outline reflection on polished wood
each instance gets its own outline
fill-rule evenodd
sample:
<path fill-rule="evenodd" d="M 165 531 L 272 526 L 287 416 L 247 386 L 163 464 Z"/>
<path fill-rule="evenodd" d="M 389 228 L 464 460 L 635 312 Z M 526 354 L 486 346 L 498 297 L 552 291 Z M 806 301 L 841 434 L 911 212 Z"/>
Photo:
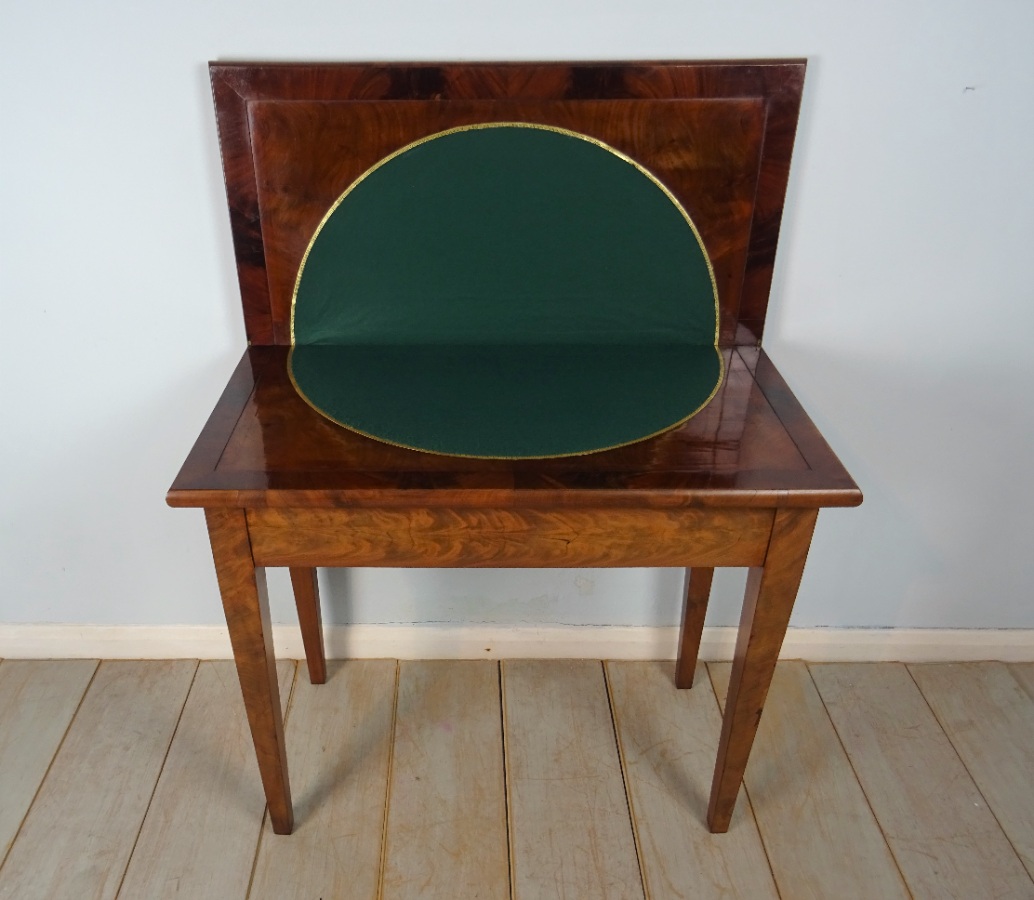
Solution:
<path fill-rule="evenodd" d="M 168 495 L 170 505 L 205 508 L 223 601 L 274 831 L 290 832 L 293 815 L 262 565 L 291 566 L 312 683 L 325 680 L 315 568 L 320 565 L 441 566 L 694 566 L 688 585 L 676 682 L 691 686 L 714 566 L 751 566 L 708 814 L 711 830 L 726 831 L 796 594 L 819 508 L 860 504 L 861 493 L 760 347 L 805 68 L 794 60 L 721 63 L 332 65 L 213 64 L 211 70 L 248 347 Z M 682 426 L 640 443 L 590 455 L 548 460 L 480 460 L 433 455 L 390 446 L 341 428 L 318 415 L 295 393 L 287 375 L 291 289 L 311 232 L 344 189 L 373 163 L 415 139 L 459 124 L 519 120 L 566 127 L 614 145 L 658 176 L 693 218 L 714 265 L 720 304 L 720 338 L 727 376 L 711 404 Z"/>
<path fill-rule="evenodd" d="M 624 507 L 683 508 L 693 506 L 808 507 L 857 505 L 859 491 L 763 352 L 726 348 L 727 376 L 714 400 L 702 412 L 678 428 L 637 444 L 579 457 L 539 460 L 480 460 L 423 453 L 385 444 L 335 425 L 312 410 L 292 388 L 286 370 L 287 347 L 249 347 L 168 496 L 171 505 L 310 508 L 421 506 L 495 507 Z"/>

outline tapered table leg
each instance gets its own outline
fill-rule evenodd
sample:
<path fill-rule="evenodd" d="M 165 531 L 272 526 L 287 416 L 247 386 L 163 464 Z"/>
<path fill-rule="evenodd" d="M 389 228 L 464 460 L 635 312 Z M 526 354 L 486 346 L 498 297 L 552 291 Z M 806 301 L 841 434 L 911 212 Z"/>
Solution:
<path fill-rule="evenodd" d="M 692 688 L 714 571 L 713 568 L 695 567 L 687 571 L 678 656 L 676 664 L 675 683 L 677 688 Z"/>
<path fill-rule="evenodd" d="M 299 568 L 291 567 L 290 574 L 296 602 L 310 680 L 311 684 L 322 684 L 326 682 L 326 665 L 317 577 L 315 568 Z"/>
<path fill-rule="evenodd" d="M 764 565 L 750 569 L 729 686 L 707 819 L 710 830 L 716 833 L 727 831 L 760 719 L 800 582 L 817 516 L 817 510 L 782 509 L 776 513 L 769 547 Z"/>
<path fill-rule="evenodd" d="M 274 832 L 288 835 L 293 829 L 293 814 L 288 775 L 282 713 L 280 705 L 264 570 L 254 566 L 244 510 L 233 508 L 212 508 L 205 511 L 216 570 L 235 660 Z"/>

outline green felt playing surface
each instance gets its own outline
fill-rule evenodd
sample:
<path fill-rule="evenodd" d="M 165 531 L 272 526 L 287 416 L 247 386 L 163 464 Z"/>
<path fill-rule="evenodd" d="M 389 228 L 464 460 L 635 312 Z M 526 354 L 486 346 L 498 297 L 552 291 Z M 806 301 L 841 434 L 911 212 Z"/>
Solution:
<path fill-rule="evenodd" d="M 686 214 L 655 178 L 615 151 L 585 137 L 554 129 L 507 124 L 453 130 L 409 146 L 374 167 L 349 188 L 321 224 L 300 269 L 293 310 L 291 376 L 301 395 L 326 417 L 371 437 L 429 452 L 504 458 L 559 456 L 596 451 L 645 438 L 678 424 L 706 404 L 722 378 L 721 359 L 716 348 L 717 306 L 713 279 L 705 251 Z"/>

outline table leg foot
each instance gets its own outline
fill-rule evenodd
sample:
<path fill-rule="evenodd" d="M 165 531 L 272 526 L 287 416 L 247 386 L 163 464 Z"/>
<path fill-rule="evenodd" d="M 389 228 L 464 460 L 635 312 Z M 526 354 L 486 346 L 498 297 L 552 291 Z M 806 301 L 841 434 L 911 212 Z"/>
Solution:
<path fill-rule="evenodd" d="M 235 660 L 273 829 L 277 834 L 289 834 L 293 829 L 293 814 L 288 775 L 282 713 L 279 696 L 264 570 L 254 566 L 245 512 L 236 508 L 206 508 L 206 517 L 218 580 Z"/>
<path fill-rule="evenodd" d="M 727 832 L 731 818 L 800 582 L 817 516 L 817 510 L 782 509 L 777 512 L 764 565 L 750 569 L 723 720 L 723 724 L 707 817 L 708 826 L 713 833 Z"/>

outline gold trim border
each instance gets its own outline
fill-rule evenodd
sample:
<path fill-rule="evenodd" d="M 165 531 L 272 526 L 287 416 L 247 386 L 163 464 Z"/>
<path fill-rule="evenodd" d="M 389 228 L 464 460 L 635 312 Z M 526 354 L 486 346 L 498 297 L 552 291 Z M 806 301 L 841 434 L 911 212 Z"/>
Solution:
<path fill-rule="evenodd" d="M 378 169 L 407 152 L 433 140 L 461 132 L 497 128 L 524 128 L 555 132 L 592 144 L 610 153 L 629 164 L 655 184 L 676 208 L 688 224 L 705 259 L 715 304 L 715 344 L 717 348 L 720 331 L 720 307 L 714 269 L 702 238 L 694 222 L 680 202 L 666 186 L 651 172 L 635 160 L 608 144 L 596 138 L 557 126 L 526 122 L 502 121 L 459 126 L 426 136 L 399 148 L 370 167 L 348 186 L 332 205 L 321 220 L 308 244 L 301 260 L 292 293 L 290 321 L 290 345 L 295 345 L 295 313 L 298 291 L 308 257 L 325 224 L 350 193 Z"/>
<path fill-rule="evenodd" d="M 319 222 L 302 256 L 291 297 L 290 322 L 290 345 L 287 368 L 290 381 L 302 400 L 324 418 L 348 430 L 379 442 L 404 449 L 436 455 L 475 459 L 526 460 L 565 458 L 593 454 L 620 448 L 644 441 L 678 428 L 705 408 L 716 395 L 725 379 L 725 361 L 719 345 L 720 325 L 720 307 L 716 279 L 711 260 L 699 230 L 681 203 L 660 179 L 644 166 L 623 152 L 601 140 L 563 127 L 530 122 L 512 121 L 497 121 L 458 126 L 422 137 L 399 148 L 372 165 L 350 184 L 334 202 Z M 300 387 L 294 376 L 292 361 L 295 344 L 295 314 L 299 287 L 310 252 L 326 223 L 348 196 L 366 179 L 376 171 L 396 158 L 430 141 L 457 133 L 494 128 L 525 128 L 554 132 L 595 145 L 632 166 L 659 188 L 686 221 L 705 260 L 714 299 L 715 321 L 714 349 L 719 360 L 719 376 L 710 394 L 697 408 L 681 419 L 655 432 L 614 445 L 572 453 L 520 456 L 481 456 L 473 454 L 445 453 L 395 442 L 363 431 L 335 418 L 316 406 Z"/>

